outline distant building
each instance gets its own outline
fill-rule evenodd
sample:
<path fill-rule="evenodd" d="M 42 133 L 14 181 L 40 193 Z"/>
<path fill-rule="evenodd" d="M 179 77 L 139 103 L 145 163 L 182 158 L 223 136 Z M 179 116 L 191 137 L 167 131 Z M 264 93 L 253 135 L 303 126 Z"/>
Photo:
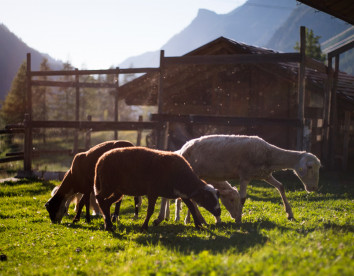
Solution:
<path fill-rule="evenodd" d="M 263 118 L 296 119 L 298 110 L 298 63 L 254 63 L 252 64 L 194 65 L 176 65 L 166 67 L 163 83 L 162 113 L 173 115 L 191 115 L 189 114 L 228 116 L 247 118 Z M 219 126 L 196 126 L 192 127 L 175 123 L 170 125 L 170 149 L 177 149 L 188 139 L 202 135 L 213 133 L 230 133 L 237 134 L 258 135 L 269 142 L 288 149 L 296 149 L 296 127 L 288 125 L 255 125 L 247 124 L 235 127 Z M 324 98 L 327 82 L 327 74 L 323 74 L 311 69 L 306 69 L 305 118 L 313 119 L 314 132 L 311 151 L 320 156 L 321 152 L 321 129 L 315 129 L 323 125 L 323 112 Z M 148 73 L 122 86 L 119 91 L 120 97 L 125 99 L 127 105 L 157 105 L 159 73 Z M 184 56 L 226 55 L 241 54 L 273 54 L 276 52 L 240 43 L 221 37 L 190 52 Z M 354 108 L 354 77 L 343 75 L 342 81 L 338 83 L 339 104 L 346 108 Z"/>

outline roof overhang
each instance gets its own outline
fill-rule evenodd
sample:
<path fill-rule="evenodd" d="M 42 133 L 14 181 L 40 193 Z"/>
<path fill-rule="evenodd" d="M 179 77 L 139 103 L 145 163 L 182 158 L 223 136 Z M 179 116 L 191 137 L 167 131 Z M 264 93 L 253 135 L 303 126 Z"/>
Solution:
<path fill-rule="evenodd" d="M 311 7 L 324 12 L 338 18 L 351 24 L 354 25 L 354 5 L 353 0 L 298 0 L 298 1 Z"/>

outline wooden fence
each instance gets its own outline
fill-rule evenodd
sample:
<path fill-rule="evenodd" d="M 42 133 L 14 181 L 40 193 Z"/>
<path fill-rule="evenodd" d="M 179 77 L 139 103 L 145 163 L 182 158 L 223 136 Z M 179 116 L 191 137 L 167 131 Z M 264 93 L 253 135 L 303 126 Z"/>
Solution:
<path fill-rule="evenodd" d="M 31 165 L 33 153 L 32 146 L 32 130 L 40 128 L 72 128 L 77 130 L 88 129 L 95 131 L 115 130 L 115 139 L 119 130 L 134 130 L 139 132 L 144 129 L 150 129 L 157 130 L 157 148 L 166 149 L 166 141 L 168 137 L 168 126 L 169 122 L 177 121 L 192 124 L 211 124 L 232 126 L 264 124 L 293 126 L 297 128 L 297 150 L 309 150 L 314 136 L 329 137 L 329 108 L 332 98 L 327 94 L 324 109 L 324 124 L 318 128 L 317 122 L 304 118 L 305 71 L 306 67 L 328 74 L 327 67 L 323 64 L 307 57 L 305 53 L 305 29 L 303 26 L 300 31 L 301 45 L 299 53 L 244 55 L 169 57 L 164 57 L 164 51 L 161 51 L 159 68 L 149 68 L 93 70 L 47 71 L 31 71 L 31 56 L 27 53 L 27 72 L 26 115 L 23 125 L 10 126 L 11 131 L 24 132 L 24 154 L 12 158 L 24 158 L 24 175 L 31 175 L 32 169 Z M 293 119 L 222 117 L 197 115 L 189 116 L 177 116 L 162 114 L 161 110 L 163 101 L 163 76 L 169 65 L 184 64 L 207 64 L 276 63 L 278 62 L 295 62 L 299 63 L 298 86 L 298 117 Z M 79 81 L 79 75 L 95 75 L 99 74 L 114 75 L 119 80 L 119 74 L 144 73 L 155 72 L 159 73 L 158 98 L 158 114 L 151 115 L 151 121 L 144 121 L 126 122 L 118 121 L 118 107 L 119 81 L 115 83 L 88 83 Z M 32 86 L 73 87 L 76 93 L 75 112 L 75 121 L 36 121 L 32 119 Z M 114 112 L 114 121 L 79 121 L 80 99 L 80 88 L 110 88 L 115 89 Z M 75 76 L 75 81 L 66 82 L 62 81 L 32 80 L 34 76 Z M 74 153 L 78 151 L 77 133 L 74 140 Z M 334 93 L 330 86 L 329 91 Z M 329 150 L 324 147 L 324 151 Z"/>

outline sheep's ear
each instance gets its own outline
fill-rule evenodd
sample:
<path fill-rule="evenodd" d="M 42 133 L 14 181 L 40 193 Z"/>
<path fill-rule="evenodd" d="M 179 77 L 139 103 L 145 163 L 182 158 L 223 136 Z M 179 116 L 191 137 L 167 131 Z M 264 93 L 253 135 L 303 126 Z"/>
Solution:
<path fill-rule="evenodd" d="M 308 169 L 312 169 L 314 165 L 314 161 L 308 161 L 306 164 Z"/>

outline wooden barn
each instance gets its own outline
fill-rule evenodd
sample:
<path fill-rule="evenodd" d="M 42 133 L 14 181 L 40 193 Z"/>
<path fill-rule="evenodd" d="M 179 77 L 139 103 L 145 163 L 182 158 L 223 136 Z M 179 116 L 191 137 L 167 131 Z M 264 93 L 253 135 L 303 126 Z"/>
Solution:
<path fill-rule="evenodd" d="M 171 122 L 169 133 L 169 149 L 173 150 L 178 148 L 188 139 L 211 133 L 227 133 L 257 135 L 272 143 L 285 148 L 296 149 L 297 126 L 293 119 L 297 119 L 298 113 L 298 77 L 299 65 L 295 62 L 280 62 L 277 63 L 207 64 L 189 65 L 172 65 L 166 66 L 163 72 L 163 99 L 158 99 L 158 86 L 161 81 L 159 73 L 148 73 L 120 87 L 119 92 L 119 97 L 124 99 L 128 105 L 158 105 L 158 101 L 162 102 L 159 112 L 164 119 L 180 117 L 182 119 Z M 304 117 L 310 120 L 314 131 L 312 136 L 311 151 L 321 156 L 322 127 L 323 123 L 325 95 L 327 82 L 327 74 L 311 69 L 306 69 Z M 221 37 L 185 55 L 185 57 L 192 56 L 203 56 L 220 55 L 225 56 L 239 54 L 243 55 L 274 54 L 275 52 L 267 49 L 251 46 Z M 241 119 L 239 124 L 230 126 L 213 124 L 207 121 L 203 124 L 183 124 L 183 117 L 196 115 L 204 115 L 233 117 Z"/>

